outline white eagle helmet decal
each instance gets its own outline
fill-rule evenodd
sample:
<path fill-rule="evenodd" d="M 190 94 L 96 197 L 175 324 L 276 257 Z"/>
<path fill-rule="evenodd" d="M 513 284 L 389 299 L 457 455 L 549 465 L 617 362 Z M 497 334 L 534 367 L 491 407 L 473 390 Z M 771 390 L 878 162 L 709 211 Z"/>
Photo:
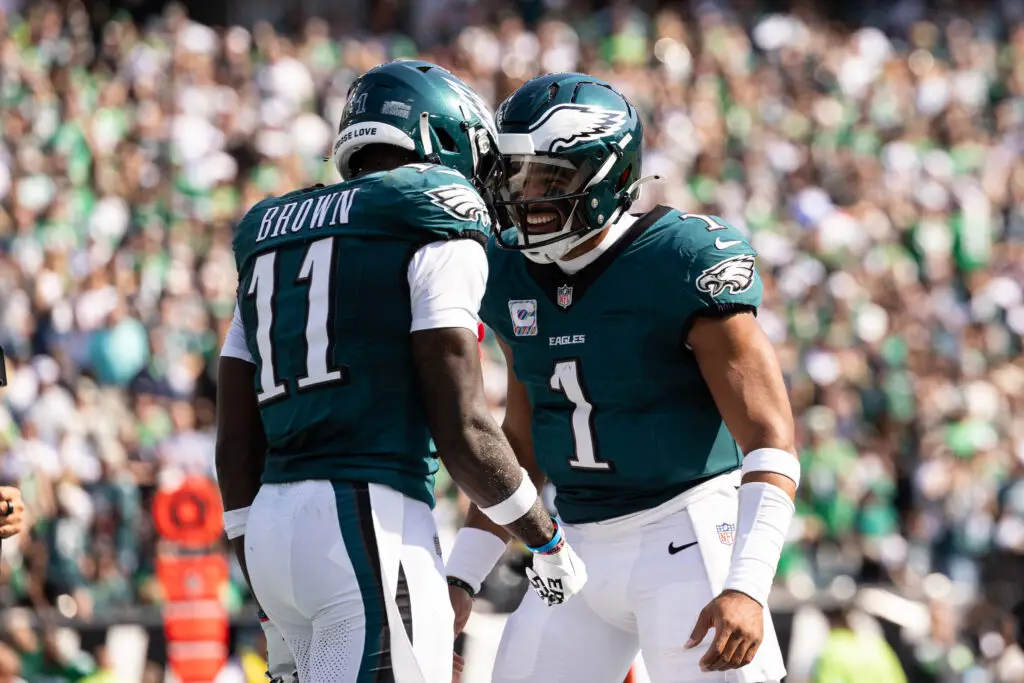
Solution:
<path fill-rule="evenodd" d="M 626 122 L 626 113 L 589 105 L 569 104 L 562 104 L 553 107 L 529 128 L 536 150 L 554 153 L 594 140 L 618 131 Z"/>
<path fill-rule="evenodd" d="M 727 290 L 734 295 L 747 291 L 753 285 L 755 274 L 755 257 L 749 254 L 745 254 L 726 259 L 704 270 L 695 282 L 698 290 L 709 294 L 713 297 L 717 297 Z"/>

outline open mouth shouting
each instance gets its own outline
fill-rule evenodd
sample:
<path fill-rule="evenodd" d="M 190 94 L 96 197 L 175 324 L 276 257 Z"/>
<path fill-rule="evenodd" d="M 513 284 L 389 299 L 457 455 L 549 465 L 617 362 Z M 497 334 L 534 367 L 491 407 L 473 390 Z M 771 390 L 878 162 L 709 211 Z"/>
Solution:
<path fill-rule="evenodd" d="M 526 220 L 528 232 L 533 235 L 543 235 L 555 233 L 561 229 L 566 220 L 557 209 L 550 205 L 545 206 L 544 205 L 529 209 L 526 213 Z"/>

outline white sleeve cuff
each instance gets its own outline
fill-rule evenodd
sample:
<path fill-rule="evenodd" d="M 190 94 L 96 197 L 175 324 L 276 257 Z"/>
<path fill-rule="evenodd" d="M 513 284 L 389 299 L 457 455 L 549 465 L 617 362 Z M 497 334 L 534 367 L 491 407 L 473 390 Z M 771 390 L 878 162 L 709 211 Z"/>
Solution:
<path fill-rule="evenodd" d="M 527 514 L 537 501 L 538 493 L 525 468 L 520 467 L 521 473 L 521 483 L 509 497 L 499 503 L 486 507 L 479 507 L 480 511 L 496 524 L 502 526 L 511 524 Z"/>
<path fill-rule="evenodd" d="M 799 487 L 801 475 L 801 466 L 797 457 L 793 454 L 784 450 L 772 448 L 762 448 L 750 452 L 744 456 L 742 463 L 742 474 L 746 474 L 759 471 L 777 473 L 790 479 Z"/>
<path fill-rule="evenodd" d="M 223 519 L 226 535 L 229 540 L 233 540 L 245 535 L 245 534 L 250 507 L 243 508 L 224 512 Z"/>
<path fill-rule="evenodd" d="M 231 357 L 255 364 L 255 362 L 248 349 L 245 336 L 245 330 L 238 305 L 236 304 L 233 315 L 232 321 L 221 350 L 221 357 Z"/>
<path fill-rule="evenodd" d="M 411 332 L 459 326 L 477 332 L 479 320 L 479 310 L 487 280 L 488 266 L 485 250 L 477 243 L 467 238 L 449 241 L 431 243 L 419 249 L 414 255 L 408 267 L 408 277 L 412 315 Z"/>
<path fill-rule="evenodd" d="M 446 575 L 465 581 L 475 593 L 479 592 L 483 582 L 504 554 L 507 544 L 492 533 L 472 527 L 464 527 L 459 531 L 445 568 Z"/>

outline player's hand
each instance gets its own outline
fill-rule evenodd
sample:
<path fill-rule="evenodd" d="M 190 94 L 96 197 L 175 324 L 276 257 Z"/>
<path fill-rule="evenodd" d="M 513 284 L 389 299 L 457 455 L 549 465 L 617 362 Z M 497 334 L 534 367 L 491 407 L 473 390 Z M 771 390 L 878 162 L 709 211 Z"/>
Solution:
<path fill-rule="evenodd" d="M 0 489 L 0 539 L 5 539 L 22 532 L 23 528 L 25 509 L 19 488 L 3 486 Z"/>
<path fill-rule="evenodd" d="M 581 591 L 587 580 L 587 571 L 584 563 L 566 542 L 555 552 L 548 554 L 534 554 L 532 568 L 527 568 L 526 573 L 531 585 L 541 598 L 551 606 L 562 604 Z"/>
<path fill-rule="evenodd" d="M 462 673 L 464 669 L 464 658 L 457 653 L 453 653 L 453 668 L 452 683 L 460 683 Z"/>
<path fill-rule="evenodd" d="M 705 672 L 737 669 L 747 665 L 752 661 L 763 639 L 763 607 L 756 601 L 743 593 L 726 590 L 714 599 L 702 610 L 686 645 L 687 650 L 701 644 L 711 627 L 715 629 L 715 637 L 709 649 L 700 660 L 700 669 Z"/>
<path fill-rule="evenodd" d="M 464 629 L 471 615 L 474 601 L 466 589 L 453 585 L 449 585 L 449 597 L 455 615 L 454 624 L 454 634 L 456 638 Z"/>

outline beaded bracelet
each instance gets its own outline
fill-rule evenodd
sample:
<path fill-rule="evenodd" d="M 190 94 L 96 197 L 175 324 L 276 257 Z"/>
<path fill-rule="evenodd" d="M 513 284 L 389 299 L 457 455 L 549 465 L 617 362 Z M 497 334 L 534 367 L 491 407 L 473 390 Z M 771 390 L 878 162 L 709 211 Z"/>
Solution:
<path fill-rule="evenodd" d="M 476 592 L 468 583 L 456 577 L 448 576 L 447 581 L 448 585 L 460 588 L 466 591 L 471 598 L 475 598 Z"/>

